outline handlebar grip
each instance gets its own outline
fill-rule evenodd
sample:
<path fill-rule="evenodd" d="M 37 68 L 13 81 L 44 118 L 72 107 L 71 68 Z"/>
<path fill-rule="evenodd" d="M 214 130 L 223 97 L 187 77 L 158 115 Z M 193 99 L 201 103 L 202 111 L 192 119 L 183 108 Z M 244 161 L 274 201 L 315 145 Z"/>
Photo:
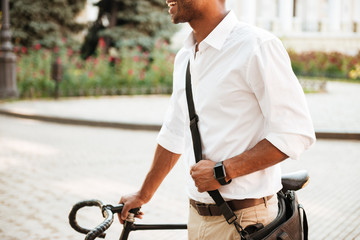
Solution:
<path fill-rule="evenodd" d="M 75 230 L 80 233 L 87 234 L 95 230 L 84 228 L 78 225 L 76 218 L 77 211 L 81 208 L 89 206 L 97 206 L 100 208 L 102 208 L 103 204 L 101 201 L 97 200 L 85 200 L 87 201 L 82 201 L 75 204 L 71 210 L 69 214 L 69 222 L 72 228 Z M 102 232 L 102 233 L 95 237 L 105 238 L 105 236 L 106 234 Z M 111 215 L 108 213 L 107 214 L 107 218 L 108 218 L 110 215 L 112 219 L 112 212 Z M 106 220 L 103 222 L 107 222 L 107 219 Z M 111 220 L 110 224 L 110 226 L 112 222 Z M 109 226 L 107 226 L 106 230 Z"/>
<path fill-rule="evenodd" d="M 111 225 L 113 221 L 113 214 L 110 208 L 103 208 L 103 213 L 106 219 L 102 223 L 92 230 L 87 234 L 85 240 L 93 240 L 97 237 L 102 237 L 102 236 L 103 234 L 105 238 L 105 234 L 104 233 Z"/>

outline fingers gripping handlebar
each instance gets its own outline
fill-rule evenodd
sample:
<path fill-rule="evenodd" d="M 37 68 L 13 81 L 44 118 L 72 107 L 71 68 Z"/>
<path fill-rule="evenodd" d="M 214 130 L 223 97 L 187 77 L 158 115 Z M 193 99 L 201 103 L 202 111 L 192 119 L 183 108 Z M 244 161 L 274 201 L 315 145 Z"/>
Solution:
<path fill-rule="evenodd" d="M 85 200 L 87 201 L 82 201 L 75 204 L 70 212 L 69 217 L 69 222 L 72 228 L 80 233 L 87 234 L 85 240 L 93 240 L 98 237 L 105 238 L 105 232 L 111 225 L 113 221 L 113 213 L 121 213 L 123 207 L 123 203 L 115 206 L 111 205 L 104 205 L 101 201 L 97 200 Z M 105 219 L 102 223 L 93 229 L 87 229 L 82 227 L 78 225 L 76 218 L 77 211 L 81 208 L 86 207 L 90 207 L 92 206 L 96 206 L 100 208 Z M 136 214 L 139 210 L 139 208 L 129 211 Z"/>

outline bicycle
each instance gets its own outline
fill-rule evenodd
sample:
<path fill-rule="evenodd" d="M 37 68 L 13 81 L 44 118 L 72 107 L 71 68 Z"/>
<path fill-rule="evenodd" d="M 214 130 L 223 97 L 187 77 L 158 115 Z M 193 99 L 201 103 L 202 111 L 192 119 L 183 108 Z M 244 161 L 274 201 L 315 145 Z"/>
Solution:
<path fill-rule="evenodd" d="M 121 213 L 124 204 L 113 205 L 109 204 L 104 204 L 98 200 L 87 200 L 76 203 L 72 208 L 69 214 L 69 222 L 72 228 L 78 232 L 86 234 L 85 240 L 93 240 L 98 237 L 105 238 L 106 234 L 105 232 L 112 224 L 115 213 Z M 183 230 L 187 229 L 187 224 L 135 224 L 135 215 L 139 212 L 140 208 L 135 209 L 131 209 L 127 218 L 123 225 L 123 229 L 120 236 L 119 240 L 127 240 L 129 236 L 130 232 L 141 230 Z M 286 215 L 282 206 L 286 205 L 279 195 L 286 193 L 292 193 L 305 187 L 309 180 L 309 176 L 306 170 L 286 174 L 282 176 L 282 181 L 283 189 L 278 193 L 279 203 L 279 212 L 278 216 L 274 221 L 278 220 Z M 95 206 L 100 208 L 105 219 L 103 222 L 93 229 L 87 229 L 79 226 L 76 220 L 76 215 L 78 210 L 84 207 L 88 207 Z"/>

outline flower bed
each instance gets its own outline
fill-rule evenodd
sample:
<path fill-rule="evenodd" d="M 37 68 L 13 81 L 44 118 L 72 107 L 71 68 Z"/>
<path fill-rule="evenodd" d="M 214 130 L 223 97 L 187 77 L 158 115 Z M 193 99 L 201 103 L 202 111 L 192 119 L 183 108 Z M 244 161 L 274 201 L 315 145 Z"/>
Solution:
<path fill-rule="evenodd" d="M 30 49 L 16 47 L 15 51 L 17 54 L 17 81 L 20 97 L 25 98 L 50 97 L 55 95 L 56 85 L 56 81 L 52 79 L 52 74 L 51 67 L 55 62 L 62 67 L 62 75 L 58 90 L 60 96 L 86 96 L 107 95 L 138 94 L 171 93 L 172 87 L 172 79 L 173 63 L 175 54 L 169 50 L 169 46 L 166 42 L 158 41 L 152 53 L 145 52 L 139 47 L 135 49 L 123 49 L 111 54 L 105 54 L 105 45 L 102 39 L 98 47 L 96 57 L 90 57 L 85 60 L 81 59 L 79 53 L 70 48 L 58 47 L 52 50 L 44 49 L 37 45 Z"/>
<path fill-rule="evenodd" d="M 171 51 L 169 45 L 163 41 L 158 41 L 152 52 L 144 52 L 140 47 L 133 49 L 121 49 L 117 51 L 113 49 L 106 53 L 104 40 L 100 39 L 96 57 L 90 57 L 85 60 L 81 59 L 79 52 L 65 46 L 66 40 L 63 40 L 64 46 L 57 47 L 51 50 L 42 48 L 39 44 L 30 49 L 23 47 L 14 47 L 17 55 L 17 81 L 20 97 L 25 98 L 51 97 L 56 95 L 56 89 L 61 97 L 75 96 L 117 95 L 140 94 L 170 94 L 172 89 L 172 75 L 175 53 Z M 294 72 L 301 78 L 316 77 L 351 79 L 356 81 L 360 80 L 360 51 L 355 57 L 335 52 L 331 53 L 317 52 L 297 53 L 293 51 L 289 51 Z M 62 66 L 62 77 L 57 89 L 56 82 L 52 78 L 52 72 L 51 67 L 55 62 Z M 311 87 L 310 91 L 316 91 L 308 81 L 300 81 L 305 89 Z M 324 90 L 324 84 L 321 82 L 316 85 L 316 89 Z"/>
<path fill-rule="evenodd" d="M 291 59 L 293 69 L 295 73 L 299 76 L 321 77 L 332 78 L 348 79 L 355 80 L 360 80 L 360 50 L 357 55 L 353 56 L 348 55 L 336 52 L 327 53 L 325 52 L 313 52 L 297 53 L 293 51 L 289 51 L 289 55 Z"/>

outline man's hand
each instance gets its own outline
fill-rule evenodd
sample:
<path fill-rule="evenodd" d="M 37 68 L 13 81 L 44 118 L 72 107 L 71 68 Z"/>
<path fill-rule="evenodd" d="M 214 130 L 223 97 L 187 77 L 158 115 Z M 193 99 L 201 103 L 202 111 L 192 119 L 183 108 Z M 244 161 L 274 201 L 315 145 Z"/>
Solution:
<path fill-rule="evenodd" d="M 192 166 L 190 170 L 190 174 L 192 177 L 199 192 L 211 191 L 217 189 L 221 186 L 219 182 L 215 179 L 213 171 L 213 169 L 216 163 L 210 160 L 201 160 L 196 164 Z"/>
<path fill-rule="evenodd" d="M 124 206 L 120 217 L 120 214 L 118 214 L 118 217 L 121 224 L 123 224 L 126 219 L 128 215 L 129 210 L 136 208 L 140 208 L 145 202 L 140 196 L 139 192 L 138 192 L 131 194 L 121 197 L 119 204 L 124 204 Z M 138 212 L 140 213 L 134 217 L 136 217 L 141 219 L 143 214 L 142 212 Z"/>

